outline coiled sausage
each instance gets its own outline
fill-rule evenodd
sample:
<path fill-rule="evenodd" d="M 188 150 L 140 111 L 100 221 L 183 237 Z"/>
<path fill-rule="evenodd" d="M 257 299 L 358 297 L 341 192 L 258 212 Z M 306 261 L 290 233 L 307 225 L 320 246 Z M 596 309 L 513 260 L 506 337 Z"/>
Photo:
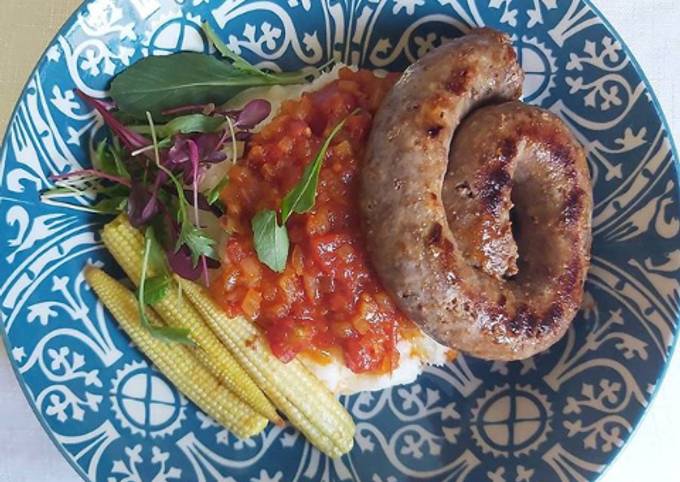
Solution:
<path fill-rule="evenodd" d="M 444 344 L 479 357 L 497 360 L 524 359 L 549 347 L 563 335 L 580 307 L 590 255 L 592 192 L 584 151 L 564 124 L 552 113 L 514 101 L 520 96 L 523 76 L 507 36 L 490 29 L 481 29 L 436 48 L 407 69 L 387 97 L 376 115 L 361 173 L 360 204 L 368 252 L 379 276 L 402 310 L 427 333 Z"/>

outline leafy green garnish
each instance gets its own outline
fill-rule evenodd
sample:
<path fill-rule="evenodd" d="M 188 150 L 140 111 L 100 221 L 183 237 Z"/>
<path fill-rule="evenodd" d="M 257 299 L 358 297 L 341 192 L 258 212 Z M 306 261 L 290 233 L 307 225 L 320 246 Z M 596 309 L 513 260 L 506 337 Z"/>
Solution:
<path fill-rule="evenodd" d="M 123 149 L 118 140 L 116 137 L 110 145 L 107 139 L 102 140 L 97 146 L 96 153 L 96 164 L 103 172 L 117 176 L 126 179 L 130 179 L 130 175 L 123 161 L 124 153 Z"/>
<path fill-rule="evenodd" d="M 173 327 L 161 327 L 153 325 L 148 318 L 146 311 L 146 303 L 152 303 L 151 299 L 146 299 L 147 291 L 147 273 L 153 240 L 153 228 L 148 227 L 145 232 L 144 253 L 139 286 L 137 293 L 138 306 L 141 323 L 150 333 L 154 337 L 167 341 L 180 343 L 190 345 L 194 345 L 193 341 L 189 338 L 190 332 L 188 329 Z M 158 296 L 158 293 L 151 293 L 151 296 Z"/>
<path fill-rule="evenodd" d="M 188 247 L 191 253 L 193 266 L 196 266 L 201 256 L 215 258 L 215 241 L 201 229 L 189 223 L 185 223 L 182 227 L 180 234 L 180 238 Z"/>
<path fill-rule="evenodd" d="M 251 221 L 254 238 L 255 249 L 259 260 L 274 271 L 281 272 L 285 269 L 289 247 L 289 241 L 286 223 L 292 213 L 304 213 L 310 211 L 314 206 L 319 175 L 323 160 L 331 142 L 340 131 L 349 117 L 361 109 L 356 109 L 341 121 L 332 129 L 311 163 L 306 167 L 300 180 L 285 196 L 281 204 L 281 226 L 278 223 L 276 210 L 263 210 L 257 213 Z"/>
<path fill-rule="evenodd" d="M 161 119 L 163 111 L 181 105 L 204 104 L 222 104 L 245 89 L 256 86 L 294 84 L 302 81 L 305 76 L 282 74 L 262 75 L 240 69 L 231 64 L 205 54 L 186 52 L 163 56 L 152 56 L 144 58 L 122 72 L 112 81 L 110 92 L 119 109 L 137 118 L 143 118 L 147 111 L 151 112 L 154 118 Z"/>
<path fill-rule="evenodd" d="M 164 250 L 158 238 L 157 231 L 157 227 L 154 225 L 150 225 L 145 231 L 145 238 L 150 242 L 151 250 L 149 257 L 149 268 L 158 276 L 171 275 L 167 262 L 167 259 L 165 255 Z"/>
<path fill-rule="evenodd" d="M 288 255 L 289 245 L 289 240 L 286 226 L 278 224 L 276 211 L 271 210 L 264 210 L 257 213 L 252 220 L 252 226 L 254 237 L 254 244 L 256 252 L 260 261 L 274 271 L 279 272 L 283 272 L 285 268 Z"/>
<path fill-rule="evenodd" d="M 214 251 L 215 241 L 211 238 L 200 228 L 194 225 L 190 220 L 188 216 L 189 204 L 184 194 L 184 190 L 181 182 L 172 172 L 160 163 L 160 156 L 156 131 L 153 119 L 150 112 L 146 112 L 153 144 L 156 163 L 157 167 L 165 172 L 175 187 L 178 202 L 177 207 L 177 220 L 180 226 L 179 234 L 175 248 L 178 251 L 184 243 L 188 247 L 191 253 L 193 265 L 196 266 L 201 256 L 205 256 L 214 257 Z"/>
<path fill-rule="evenodd" d="M 208 23 L 202 23 L 202 29 L 208 39 L 214 46 L 219 53 L 225 58 L 231 61 L 234 67 L 242 71 L 252 73 L 256 75 L 268 76 L 271 75 L 254 66 L 227 47 L 214 30 Z"/>
<path fill-rule="evenodd" d="M 278 73 L 267 72 L 255 66 L 244 59 L 231 50 L 219 37 L 212 27 L 207 23 L 203 23 L 202 28 L 206 36 L 216 49 L 224 58 L 229 60 L 236 69 L 254 76 L 271 80 L 276 84 L 281 84 L 302 83 L 309 75 L 301 71 L 294 72 Z"/>
<path fill-rule="evenodd" d="M 124 211 L 127 205 L 128 196 L 119 196 L 115 197 L 106 197 L 95 203 L 92 207 L 95 211 L 101 214 L 118 214 Z"/>
<path fill-rule="evenodd" d="M 212 133 L 220 131 L 224 124 L 223 118 L 209 116 L 202 114 L 188 114 L 190 115 L 179 116 L 164 124 L 155 126 L 158 137 L 167 138 L 177 134 L 204 133 Z M 144 134 L 150 134 L 150 127 L 147 125 L 135 125 L 127 127 L 136 132 Z"/>
<path fill-rule="evenodd" d="M 160 275 L 145 279 L 144 296 L 145 303 L 152 305 L 159 302 L 166 297 L 172 282 L 172 278 L 168 275 Z"/>
<path fill-rule="evenodd" d="M 301 178 L 298 182 L 286 195 L 282 200 L 281 209 L 282 222 L 286 223 L 292 213 L 302 214 L 311 210 L 315 203 L 317 189 L 320 170 L 328 148 L 331 142 L 344 126 L 345 123 L 348 118 L 358 112 L 359 109 L 356 109 L 335 126 L 327 137 L 311 163 L 306 166 Z"/>

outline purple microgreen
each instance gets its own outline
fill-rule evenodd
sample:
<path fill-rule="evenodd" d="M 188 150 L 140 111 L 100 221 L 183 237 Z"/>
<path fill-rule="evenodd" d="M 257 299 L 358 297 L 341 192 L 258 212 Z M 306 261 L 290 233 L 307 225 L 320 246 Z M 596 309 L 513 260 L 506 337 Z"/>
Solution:
<path fill-rule="evenodd" d="M 251 129 L 268 117 L 271 112 L 271 105 L 267 100 L 261 99 L 255 99 L 246 104 L 237 116 L 235 126 L 242 129 Z"/>
<path fill-rule="evenodd" d="M 130 224 L 138 228 L 147 225 L 151 220 L 160 210 L 160 205 L 155 194 L 150 192 L 146 185 L 141 183 L 135 182 L 130 192 L 127 207 L 127 212 Z"/>
<path fill-rule="evenodd" d="M 110 112 L 107 104 L 102 101 L 89 96 L 80 90 L 77 90 L 78 95 L 82 98 L 94 108 L 95 108 L 105 122 L 114 133 L 130 151 L 138 150 L 149 145 L 149 140 L 142 135 L 134 132 L 126 127 L 114 116 Z"/>
<path fill-rule="evenodd" d="M 205 164 L 209 164 L 219 162 L 225 159 L 225 155 L 217 150 L 222 138 L 216 133 L 206 133 L 191 137 L 178 135 L 174 137 L 174 141 L 172 147 L 170 148 L 164 161 L 165 166 L 172 169 L 182 169 L 185 180 L 188 184 L 192 182 L 193 172 L 188 145 L 188 141 L 191 140 L 198 146 L 198 157 L 201 162 Z"/>
<path fill-rule="evenodd" d="M 178 202 L 177 218 L 179 225 L 179 235 L 174 249 L 179 250 L 183 244 L 190 250 L 193 266 L 197 267 L 200 256 L 213 256 L 215 241 L 205 234 L 201 228 L 192 224 L 187 215 L 187 207 L 188 203 L 184 195 L 184 190 L 179 180 L 171 171 L 161 164 L 160 159 L 154 122 L 150 112 L 147 112 L 147 117 L 150 127 L 151 135 L 154 146 L 155 156 L 157 167 L 166 173 L 175 186 Z"/>
<path fill-rule="evenodd" d="M 201 273 L 199 268 L 193 264 L 191 257 L 191 253 L 188 247 L 184 243 L 177 249 L 172 249 L 166 250 L 166 256 L 171 269 L 175 273 L 183 278 L 195 281 L 200 278 Z"/>
<path fill-rule="evenodd" d="M 187 202 L 183 194 L 183 189 L 181 184 L 177 177 L 167 168 L 161 164 L 160 153 L 158 146 L 158 141 L 153 120 L 151 113 L 147 111 L 146 115 L 150 126 L 150 130 L 154 151 L 154 159 L 157 167 L 167 175 L 174 185 L 179 201 L 178 205 L 177 218 L 183 230 L 184 225 L 188 222 L 186 208 Z"/>

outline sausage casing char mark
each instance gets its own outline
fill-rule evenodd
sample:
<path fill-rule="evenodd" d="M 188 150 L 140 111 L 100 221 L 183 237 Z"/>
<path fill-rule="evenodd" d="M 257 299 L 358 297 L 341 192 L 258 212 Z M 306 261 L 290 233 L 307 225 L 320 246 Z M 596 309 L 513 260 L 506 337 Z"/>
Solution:
<path fill-rule="evenodd" d="M 520 97 L 523 76 L 508 37 L 492 29 L 480 29 L 431 51 L 405 71 L 376 114 L 361 174 L 360 205 L 368 252 L 380 279 L 403 311 L 427 333 L 444 344 L 479 357 L 498 360 L 524 359 L 549 347 L 564 334 L 580 305 L 590 257 L 592 191 L 584 151 L 560 119 L 548 112 L 514 101 Z"/>

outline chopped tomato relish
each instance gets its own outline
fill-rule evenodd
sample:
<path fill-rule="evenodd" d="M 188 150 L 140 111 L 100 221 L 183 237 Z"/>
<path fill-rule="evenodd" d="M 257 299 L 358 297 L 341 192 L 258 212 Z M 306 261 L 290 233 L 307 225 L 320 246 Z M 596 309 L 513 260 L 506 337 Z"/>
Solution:
<path fill-rule="evenodd" d="M 285 362 L 302 352 L 310 353 L 320 362 L 342 354 L 346 366 L 355 372 L 388 372 L 398 361 L 397 341 L 406 333 L 414 330 L 413 325 L 398 310 L 383 288 L 370 266 L 363 244 L 357 203 L 359 167 L 370 130 L 373 115 L 397 77 L 378 78 L 372 72 L 341 69 L 338 79 L 317 91 L 303 94 L 300 99 L 285 101 L 276 117 L 248 142 L 243 159 L 230 170 L 228 183 L 221 195 L 227 208 L 226 223 L 232 234 L 227 243 L 223 266 L 219 279 L 210 286 L 214 295 L 231 315 L 243 314 L 256 322 L 264 331 L 274 354 Z M 259 262 L 253 246 L 251 218 L 262 209 L 278 210 L 281 200 L 300 178 L 304 169 L 312 160 L 333 127 L 358 107 L 360 112 L 350 117 L 327 151 L 321 170 L 315 205 L 311 213 L 292 215 L 287 224 L 291 247 L 285 272 L 277 274 Z"/>

